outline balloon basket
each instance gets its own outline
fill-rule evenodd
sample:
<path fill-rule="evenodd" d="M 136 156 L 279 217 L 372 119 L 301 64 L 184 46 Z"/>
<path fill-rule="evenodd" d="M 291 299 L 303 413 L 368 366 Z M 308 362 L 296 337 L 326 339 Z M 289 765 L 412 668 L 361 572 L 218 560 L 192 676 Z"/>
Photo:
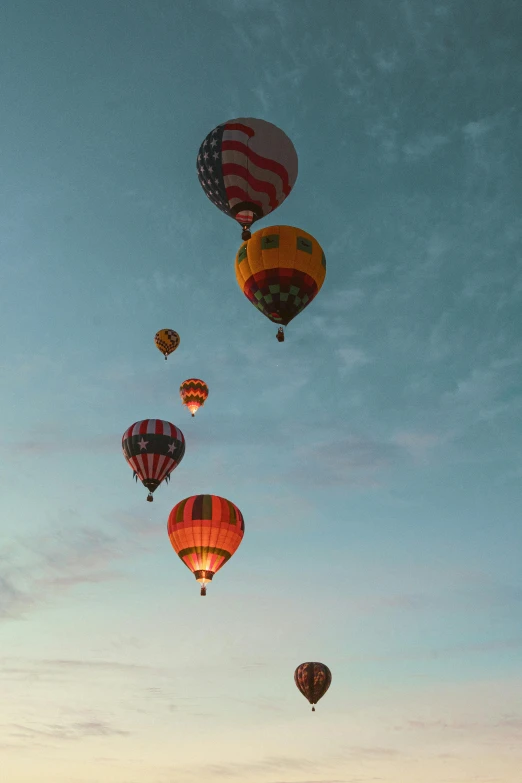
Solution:
<path fill-rule="evenodd" d="M 149 495 L 147 497 L 147 501 L 149 502 L 153 502 L 153 497 L 151 493 L 149 493 Z"/>

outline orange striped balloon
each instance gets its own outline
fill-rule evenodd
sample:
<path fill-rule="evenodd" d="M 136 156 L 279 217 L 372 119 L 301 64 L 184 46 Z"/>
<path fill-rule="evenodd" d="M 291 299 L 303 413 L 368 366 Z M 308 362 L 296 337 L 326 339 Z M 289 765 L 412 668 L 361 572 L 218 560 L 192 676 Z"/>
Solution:
<path fill-rule="evenodd" d="M 183 404 L 190 412 L 193 418 L 199 408 L 203 406 L 208 397 L 209 389 L 205 382 L 196 378 L 193 378 L 183 381 L 180 387 L 180 395 Z"/>
<path fill-rule="evenodd" d="M 194 574 L 201 587 L 201 595 L 206 595 L 206 584 L 212 580 L 214 574 L 230 559 L 241 543 L 244 533 L 244 519 L 239 509 L 231 501 L 216 495 L 195 495 L 182 500 L 171 510 L 168 521 L 168 532 L 171 543 L 178 556 Z"/>

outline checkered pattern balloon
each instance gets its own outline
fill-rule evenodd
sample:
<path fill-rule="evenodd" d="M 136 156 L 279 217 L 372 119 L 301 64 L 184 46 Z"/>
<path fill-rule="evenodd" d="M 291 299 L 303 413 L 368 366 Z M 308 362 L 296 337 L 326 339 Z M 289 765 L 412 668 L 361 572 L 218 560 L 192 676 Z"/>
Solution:
<path fill-rule="evenodd" d="M 242 244 L 236 256 L 235 265 L 236 279 L 242 291 L 255 307 L 276 324 L 285 326 L 303 310 L 315 297 L 323 284 L 326 273 L 326 261 L 324 253 L 316 239 L 301 229 L 288 226 L 273 226 L 256 231 L 250 239 Z"/>
<path fill-rule="evenodd" d="M 156 347 L 165 355 L 165 359 L 176 350 L 180 343 L 180 337 L 178 333 L 170 329 L 161 329 L 156 334 L 154 340 Z"/>

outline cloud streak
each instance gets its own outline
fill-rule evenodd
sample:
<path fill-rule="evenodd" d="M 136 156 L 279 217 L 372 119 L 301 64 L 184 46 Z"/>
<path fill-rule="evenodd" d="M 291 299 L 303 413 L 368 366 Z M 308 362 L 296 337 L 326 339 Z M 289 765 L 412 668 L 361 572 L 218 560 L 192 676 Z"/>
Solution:
<path fill-rule="evenodd" d="M 97 720 L 82 722 L 73 722 L 69 724 L 39 724 L 33 725 L 11 724 L 6 727 L 6 733 L 8 738 L 29 743 L 35 740 L 46 741 L 52 740 L 57 741 L 81 741 L 94 737 L 101 737 L 108 738 L 117 736 L 124 737 L 129 736 L 130 732 L 118 728 L 104 721 Z"/>
<path fill-rule="evenodd" d="M 313 449 L 313 460 L 310 459 L 310 448 L 302 446 L 297 447 L 294 452 L 295 465 L 288 473 L 292 480 L 314 486 L 381 487 L 392 470 L 412 462 L 423 463 L 429 459 L 430 452 L 450 440 L 451 434 L 441 435 L 427 432 L 399 431 L 380 441 L 353 435 L 316 444 Z"/>
<path fill-rule="evenodd" d="M 70 525 L 72 511 L 67 516 L 67 526 L 55 524 L 51 530 L 18 541 L 0 560 L 0 620 L 23 618 L 29 612 L 77 586 L 84 584 L 97 584 L 127 578 L 115 567 L 134 554 L 138 547 L 142 550 L 147 549 L 147 540 L 160 533 L 156 528 L 152 528 L 144 522 L 142 517 L 122 512 L 114 514 L 104 530 L 79 523 Z"/>
<path fill-rule="evenodd" d="M 18 441 L 4 442 L 3 446 L 10 454 L 33 456 L 67 453 L 76 453 L 83 457 L 87 454 L 98 453 L 116 453 L 121 444 L 121 434 L 114 433 L 82 438 L 69 438 L 61 434 L 56 433 L 55 437 L 41 438 L 34 438 Z"/>

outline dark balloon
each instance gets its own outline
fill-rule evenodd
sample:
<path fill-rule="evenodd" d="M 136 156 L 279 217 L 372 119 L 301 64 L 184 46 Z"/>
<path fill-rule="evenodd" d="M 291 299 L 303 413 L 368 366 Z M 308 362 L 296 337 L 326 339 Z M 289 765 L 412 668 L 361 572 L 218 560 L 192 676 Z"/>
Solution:
<path fill-rule="evenodd" d="M 327 666 L 318 662 L 305 662 L 298 666 L 294 674 L 294 679 L 297 687 L 309 702 L 310 704 L 315 705 L 324 695 L 330 686 L 332 679 L 331 672 Z M 316 708 L 312 705 L 312 712 Z"/>
<path fill-rule="evenodd" d="M 171 473 L 182 460 L 185 452 L 185 440 L 181 430 L 169 422 L 157 419 L 149 419 L 137 422 L 127 429 L 122 438 L 122 448 L 125 458 L 133 470 L 135 478 L 140 480 L 149 491 L 148 502 L 153 500 L 153 493 L 164 480 L 168 481 Z"/>

